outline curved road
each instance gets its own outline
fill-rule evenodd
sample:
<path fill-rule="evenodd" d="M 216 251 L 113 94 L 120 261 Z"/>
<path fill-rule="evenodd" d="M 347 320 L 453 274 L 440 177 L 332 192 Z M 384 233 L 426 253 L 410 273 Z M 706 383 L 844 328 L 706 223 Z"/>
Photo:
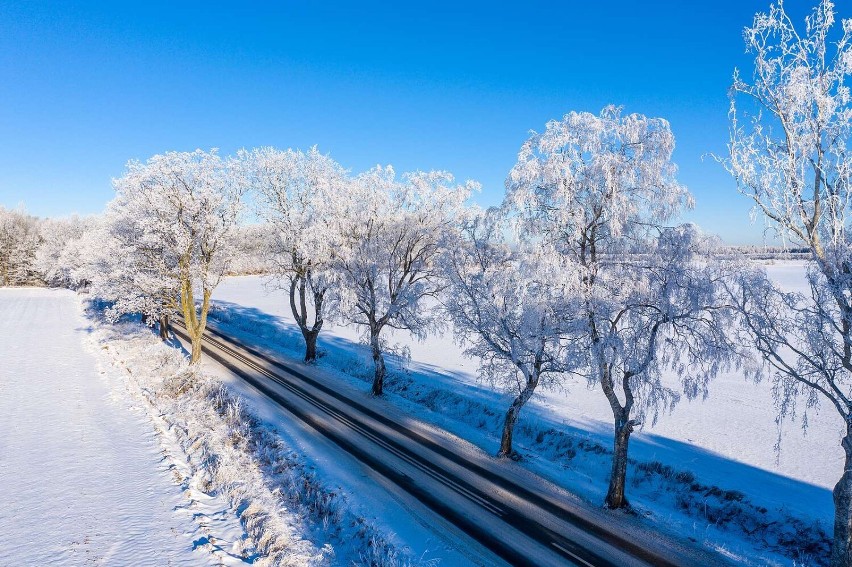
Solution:
<path fill-rule="evenodd" d="M 202 346 L 207 354 L 298 418 L 467 534 L 504 561 L 513 565 L 640 566 L 721 565 L 726 563 L 720 557 L 655 534 L 606 511 L 588 509 L 529 485 L 505 473 L 497 460 L 477 460 L 447 444 L 446 439 L 432 434 L 412 420 L 402 423 L 342 394 L 328 385 L 314 369 L 274 359 L 209 327 Z M 189 340 L 179 321 L 174 330 L 181 340 Z"/>

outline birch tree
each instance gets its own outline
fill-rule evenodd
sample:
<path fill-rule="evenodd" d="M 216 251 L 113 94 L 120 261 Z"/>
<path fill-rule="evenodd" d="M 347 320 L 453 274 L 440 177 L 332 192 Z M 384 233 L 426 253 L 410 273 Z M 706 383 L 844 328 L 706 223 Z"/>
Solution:
<path fill-rule="evenodd" d="M 457 340 L 466 347 L 465 354 L 480 361 L 479 376 L 494 385 L 512 392 L 514 399 L 505 413 L 498 456 L 516 458 L 517 454 L 513 448 L 513 433 L 522 409 L 539 387 L 564 386 L 564 375 L 576 366 L 571 345 L 566 343 L 567 321 L 572 317 L 571 304 L 578 283 L 575 271 L 562 269 L 557 256 L 540 250 L 529 250 L 510 246 L 505 237 L 505 224 L 495 210 L 473 213 L 462 223 L 458 240 L 453 241 L 442 257 L 444 270 L 449 286 L 443 295 L 445 312 L 452 321 Z"/>
<path fill-rule="evenodd" d="M 201 341 L 206 325 L 212 292 L 227 272 L 229 259 L 228 243 L 239 216 L 245 184 L 239 168 L 219 157 L 215 150 L 208 152 L 197 150 L 193 152 L 171 152 L 154 156 L 145 162 L 130 161 L 124 175 L 114 181 L 117 195 L 113 208 L 113 232 L 124 245 L 136 253 L 128 258 L 143 261 L 136 268 L 144 267 L 140 274 L 128 274 L 130 278 L 151 277 L 145 288 L 163 291 L 146 300 L 168 306 L 172 291 L 177 293 L 177 302 L 191 341 L 191 363 L 199 362 L 201 354 Z"/>
<path fill-rule="evenodd" d="M 339 164 L 313 147 L 307 152 L 290 149 L 283 151 L 272 148 L 263 148 L 241 153 L 241 158 L 249 167 L 251 184 L 258 196 L 258 211 L 271 230 L 269 257 L 273 282 L 288 291 L 291 311 L 305 341 L 305 362 L 314 362 L 317 356 L 317 338 L 327 317 L 334 309 L 336 277 L 332 266 L 335 250 L 339 243 L 337 224 L 338 211 L 349 184 L 347 173 Z"/>
<path fill-rule="evenodd" d="M 852 565 L 852 244 L 849 231 L 852 194 L 852 160 L 848 148 L 852 118 L 848 80 L 852 64 L 852 20 L 844 20 L 836 27 L 834 3 L 824 0 L 816 5 L 801 29 L 796 27 L 781 2 L 771 5 L 767 13 L 758 13 L 743 33 L 747 50 L 755 59 L 750 74 L 735 70 L 731 92 L 729 156 L 722 162 L 737 181 L 738 190 L 752 200 L 756 211 L 789 243 L 809 250 L 813 261 L 807 273 L 810 295 L 782 293 L 760 271 L 743 274 L 731 291 L 751 337 L 776 382 L 774 390 L 781 419 L 794 414 L 799 399 L 810 409 L 826 402 L 842 417 L 846 429 L 840 445 L 845 453 L 845 466 L 833 492 L 835 509 L 834 536 L 831 563 L 835 567 Z"/>
<path fill-rule="evenodd" d="M 585 375 L 606 397 L 614 417 L 613 461 L 605 504 L 611 508 L 626 507 L 625 484 L 630 434 L 648 417 L 654 422 L 661 410 L 672 408 L 682 394 L 662 380 L 664 369 L 675 369 L 682 383 L 680 390 L 690 397 L 706 394 L 708 380 L 733 359 L 724 330 L 730 316 L 721 299 L 721 277 L 709 252 L 713 247 L 690 226 L 668 228 L 664 225 L 693 200 L 676 178 L 676 166 L 670 161 L 675 142 L 667 121 L 634 114 L 624 116 L 619 108 L 609 106 L 598 115 L 571 112 L 560 121 L 550 121 L 542 134 L 533 134 L 520 151 L 518 161 L 508 176 L 506 208 L 518 218 L 518 234 L 522 242 L 547 244 L 580 276 L 578 320 L 584 323 L 577 338 L 585 342 Z"/>
<path fill-rule="evenodd" d="M 478 187 L 474 182 L 455 184 L 451 174 L 438 171 L 407 173 L 398 180 L 393 169 L 389 166 L 375 168 L 357 177 L 346 195 L 347 200 L 339 215 L 341 241 L 333 264 L 341 279 L 341 313 L 346 320 L 363 328 L 370 347 L 375 367 L 372 394 L 382 396 L 386 372 L 383 331 L 387 328 L 407 331 L 420 339 L 441 323 L 432 307 L 445 284 L 441 276 L 438 259 L 443 241 L 472 190 Z"/>

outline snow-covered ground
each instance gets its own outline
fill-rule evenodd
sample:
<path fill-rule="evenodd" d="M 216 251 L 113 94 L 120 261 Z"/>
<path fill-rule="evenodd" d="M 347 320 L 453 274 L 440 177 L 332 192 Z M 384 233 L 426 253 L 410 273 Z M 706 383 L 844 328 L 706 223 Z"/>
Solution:
<path fill-rule="evenodd" d="M 213 556 L 203 550 L 192 551 L 200 528 L 185 509 L 186 501 L 161 453 L 161 447 L 145 414 L 132 406 L 132 401 L 108 376 L 98 371 L 96 357 L 84 349 L 88 324 L 81 314 L 78 300 L 73 292 L 41 289 L 0 289 L 0 495 L 0 565 L 189 565 L 212 564 Z"/>
<path fill-rule="evenodd" d="M 251 408 L 209 376 L 189 368 L 180 345 L 162 343 L 151 331 L 132 319 L 115 325 L 105 324 L 97 307 L 84 308 L 85 300 L 70 291 L 33 288 L 0 289 L 0 476 L 0 565 L 354 565 L 429 565 L 436 550 L 449 566 L 472 563 L 432 537 L 425 526 L 404 527 L 418 521 L 353 464 L 345 472 L 358 480 L 371 505 L 394 511 L 378 527 L 361 512 L 374 513 L 376 508 L 357 509 L 336 484 L 330 484 L 297 449 L 323 443 L 304 435 L 281 437 L 254 416 L 274 410 L 255 402 Z M 417 556 L 394 531 L 398 525 L 418 544 Z"/>
<path fill-rule="evenodd" d="M 843 423 L 828 405 L 810 415 L 807 435 L 803 434 L 799 423 L 784 423 L 780 454 L 773 449 L 779 434 L 769 379 L 757 384 L 745 381 L 737 371 L 717 377 L 706 400 L 684 401 L 653 425 L 649 424 L 631 441 L 631 456 L 642 463 L 658 462 L 679 471 L 691 471 L 701 485 L 742 492 L 756 509 L 767 508 L 769 517 L 800 518 L 806 525 L 816 520 L 830 533 L 832 513 L 831 488 L 842 470 L 842 452 L 838 446 Z M 500 415 L 489 411 L 504 408 L 509 398 L 493 393 L 476 380 L 477 362 L 465 356 L 449 331 L 419 342 L 399 332 L 390 340 L 410 349 L 411 362 L 406 365 L 411 384 L 402 397 L 418 402 L 410 404 L 410 409 L 485 448 L 497 449 L 495 437 Z M 298 355 L 299 343 L 284 292 L 266 289 L 260 276 L 228 278 L 214 294 L 222 310 L 216 317 L 232 329 L 238 327 L 282 343 L 283 351 Z M 543 392 L 523 414 L 521 421 L 531 425 L 531 436 L 550 429 L 588 440 L 592 446 L 610 447 L 612 426 L 610 408 L 601 392 L 576 382 L 563 391 Z M 541 445 L 525 451 L 523 434 L 519 443 L 527 466 L 591 500 L 602 501 L 606 486 L 607 458 L 562 458 L 563 446 L 554 445 L 550 454 L 540 454 Z M 673 485 L 636 486 L 637 480 L 627 489 L 636 496 L 640 507 L 654 513 L 652 520 L 671 526 L 713 546 L 731 548 L 734 555 L 747 559 L 755 553 L 752 542 L 726 536 L 708 522 L 680 515 L 673 497 L 668 503 L 665 494 Z M 349 365 L 351 373 L 369 373 L 368 356 L 346 360 L 346 352 L 359 353 L 357 328 L 327 325 L 320 336 L 320 348 L 328 352 L 325 364 L 337 367 Z M 804 289 L 804 263 L 780 262 L 766 265 L 771 276 L 787 289 Z M 461 399 L 474 400 L 475 406 L 462 407 Z M 780 561 L 780 556 L 769 553 L 766 560 Z M 481 418 L 468 414 L 487 408 Z M 699 491 L 694 500 L 710 500 Z M 571 450 L 581 452 L 574 443 Z"/>

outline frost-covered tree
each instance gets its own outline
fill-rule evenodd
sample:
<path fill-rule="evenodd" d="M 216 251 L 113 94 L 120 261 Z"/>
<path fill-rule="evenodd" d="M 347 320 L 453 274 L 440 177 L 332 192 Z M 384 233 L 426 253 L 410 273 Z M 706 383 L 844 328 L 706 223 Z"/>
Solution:
<path fill-rule="evenodd" d="M 513 432 L 521 411 L 539 386 L 561 385 L 565 375 L 575 367 L 571 345 L 566 345 L 567 327 L 572 316 L 570 302 L 576 295 L 577 280 L 575 271 L 564 270 L 558 256 L 543 251 L 512 247 L 506 240 L 506 226 L 495 210 L 475 211 L 461 223 L 458 239 L 454 240 L 442 256 L 443 270 L 449 285 L 443 296 L 444 309 L 453 323 L 457 338 L 466 348 L 465 353 L 480 361 L 480 378 L 513 393 L 514 398 L 505 415 L 498 457 L 514 457 Z"/>
<path fill-rule="evenodd" d="M 129 289 L 145 290 L 136 301 L 118 304 L 125 310 L 140 310 L 135 304 L 160 315 L 171 311 L 175 295 L 191 340 L 191 362 L 196 363 L 201 357 L 201 341 L 206 325 L 212 292 L 227 272 L 230 253 L 228 246 L 242 206 L 241 199 L 245 184 L 240 169 L 218 156 L 216 150 L 190 152 L 171 152 L 154 156 L 145 162 L 130 161 L 124 175 L 113 183 L 118 194 L 110 209 L 110 232 L 117 246 L 109 260 L 121 269 L 115 272 L 112 282 L 127 282 Z"/>
<path fill-rule="evenodd" d="M 681 394 L 661 380 L 664 369 L 676 369 L 684 393 L 690 397 L 706 393 L 707 381 L 733 358 L 724 331 L 729 312 L 720 308 L 721 274 L 708 251 L 713 247 L 690 226 L 667 228 L 663 225 L 692 200 L 688 192 L 676 179 L 676 166 L 670 161 L 675 142 L 667 121 L 634 114 L 624 116 L 617 107 L 606 107 L 600 115 L 572 112 L 559 121 L 550 121 L 542 134 L 534 134 L 523 146 L 507 181 L 507 209 L 518 218 L 518 233 L 522 243 L 543 243 L 562 257 L 567 269 L 576 270 L 580 279 L 577 321 L 582 323 L 577 339 L 585 342 L 585 376 L 604 393 L 614 416 L 614 451 L 606 506 L 613 508 L 626 507 L 625 486 L 628 446 L 631 433 L 647 416 L 655 420 L 660 410 L 674 406 Z"/>
<path fill-rule="evenodd" d="M 271 273 L 272 267 L 270 260 L 270 251 L 272 239 L 272 229 L 266 222 L 243 224 L 239 225 L 234 232 L 231 242 L 232 258 L 229 266 L 231 275 L 267 275 Z"/>
<path fill-rule="evenodd" d="M 268 253 L 273 283 L 288 291 L 291 311 L 304 339 L 306 347 L 305 362 L 313 362 L 317 356 L 317 338 L 328 315 L 333 314 L 335 294 L 331 291 L 337 279 L 332 263 L 339 242 L 337 221 L 340 207 L 346 204 L 345 196 L 349 185 L 347 173 L 339 164 L 313 147 L 307 152 L 289 149 L 284 151 L 273 148 L 262 148 L 240 154 L 242 161 L 247 164 L 252 187 L 257 193 L 258 213 L 266 220 L 270 233 Z"/>
<path fill-rule="evenodd" d="M 87 285 L 89 281 L 84 274 L 88 251 L 85 247 L 87 243 L 85 238 L 88 233 L 97 230 L 99 220 L 94 217 L 85 217 L 74 216 L 67 218 L 47 219 L 40 225 L 41 242 L 35 254 L 34 267 L 48 286 L 78 289 Z"/>
<path fill-rule="evenodd" d="M 164 340 L 169 339 L 170 319 L 181 312 L 180 300 L 180 283 L 176 267 L 177 261 L 166 245 L 146 232 L 146 219 L 132 212 L 123 198 L 118 197 L 109 203 L 100 224 L 82 238 L 81 247 L 86 253 L 82 268 L 76 272 L 76 278 L 90 281 L 90 294 L 112 304 L 106 314 L 113 321 L 126 314 L 141 314 L 148 325 L 159 324 L 160 337 Z"/>
<path fill-rule="evenodd" d="M 408 173 L 398 179 L 390 166 L 375 168 L 357 177 L 348 192 L 337 197 L 347 199 L 338 215 L 340 226 L 340 244 L 335 255 L 334 266 L 340 278 L 341 312 L 345 319 L 363 328 L 371 348 L 375 369 L 372 393 L 381 396 L 386 372 L 382 331 L 387 327 L 409 331 L 416 337 L 422 338 L 440 322 L 431 308 L 444 284 L 437 261 L 444 240 L 470 193 L 477 186 L 473 181 L 457 185 L 449 173 L 436 171 Z"/>
<path fill-rule="evenodd" d="M 852 127 L 852 107 L 848 80 L 852 65 L 852 20 L 843 20 L 839 28 L 835 24 L 835 11 L 832 1 L 822 0 L 807 18 L 803 29 L 797 29 L 780 1 L 755 17 L 752 25 L 743 31 L 747 49 L 755 58 L 750 78 L 735 70 L 731 95 L 729 156 L 722 162 L 735 178 L 740 191 L 753 200 L 755 208 L 786 241 L 810 251 L 813 261 L 808 270 L 809 295 L 785 293 L 775 287 L 761 272 L 745 273 L 733 293 L 750 334 L 774 378 L 776 399 L 781 419 L 795 414 L 797 399 L 804 399 L 808 409 L 826 401 L 840 414 L 847 428 L 841 444 L 846 456 L 844 471 L 833 492 L 835 508 L 834 537 L 831 564 L 838 567 L 852 565 L 852 240 L 850 236 L 850 206 L 852 202 L 852 160 L 849 144 Z"/>
<path fill-rule="evenodd" d="M 40 243 L 39 220 L 27 214 L 23 209 L 15 210 L 10 210 L 0 206 L 0 286 L 21 285 L 30 283 L 37 278 L 34 266 L 35 253 Z"/>

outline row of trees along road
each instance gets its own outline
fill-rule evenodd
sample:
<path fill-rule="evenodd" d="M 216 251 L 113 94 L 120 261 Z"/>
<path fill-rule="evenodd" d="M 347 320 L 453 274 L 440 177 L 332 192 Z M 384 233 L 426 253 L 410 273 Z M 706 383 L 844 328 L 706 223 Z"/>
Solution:
<path fill-rule="evenodd" d="M 690 225 L 670 225 L 693 200 L 676 178 L 673 135 L 668 122 L 607 107 L 599 114 L 571 112 L 528 138 L 508 176 L 503 204 L 486 211 L 464 205 L 477 184 L 455 182 L 447 172 L 414 172 L 398 176 L 391 167 L 379 167 L 355 176 L 315 148 L 306 152 L 263 148 L 222 159 L 216 152 L 169 153 L 131 164 L 115 184 L 117 195 L 101 220 L 78 220 L 41 252 L 34 251 L 25 216 L 0 209 L 0 276 L 5 284 L 20 276 L 22 259 L 37 257 L 56 285 L 90 285 L 93 294 L 112 303 L 111 314 L 141 313 L 167 337 L 169 318 L 181 312 L 192 337 L 191 362 L 197 363 L 212 294 L 239 250 L 260 250 L 272 280 L 288 292 L 291 310 L 305 340 L 305 360 L 317 359 L 317 338 L 326 322 L 334 319 L 361 327 L 375 364 L 372 393 L 383 394 L 387 329 L 401 329 L 421 337 L 449 323 L 468 353 L 481 361 L 481 378 L 515 393 L 505 416 L 499 455 L 513 457 L 512 432 L 524 406 L 539 387 L 565 387 L 575 376 L 597 387 L 611 406 L 614 426 L 613 455 L 606 506 L 626 507 L 625 480 L 630 435 L 638 425 L 671 408 L 682 397 L 706 396 L 709 381 L 722 370 L 738 364 L 747 377 L 774 379 L 780 419 L 793 415 L 802 400 L 805 413 L 826 401 L 846 422 L 844 472 L 834 491 L 835 516 L 832 566 L 852 565 L 852 251 L 848 227 L 852 193 L 852 159 L 847 148 L 852 130 L 852 106 L 846 81 L 852 70 L 852 20 L 836 25 L 833 3 L 821 0 L 800 31 L 779 3 L 757 16 L 743 36 L 754 61 L 750 73 L 736 72 L 732 89 L 729 154 L 716 157 L 780 236 L 811 255 L 808 295 L 781 291 L 761 270 L 720 251 L 718 243 Z M 264 224 L 241 230 L 238 224 L 245 194 Z M 663 379 L 664 371 L 678 377 L 679 385 Z"/>

